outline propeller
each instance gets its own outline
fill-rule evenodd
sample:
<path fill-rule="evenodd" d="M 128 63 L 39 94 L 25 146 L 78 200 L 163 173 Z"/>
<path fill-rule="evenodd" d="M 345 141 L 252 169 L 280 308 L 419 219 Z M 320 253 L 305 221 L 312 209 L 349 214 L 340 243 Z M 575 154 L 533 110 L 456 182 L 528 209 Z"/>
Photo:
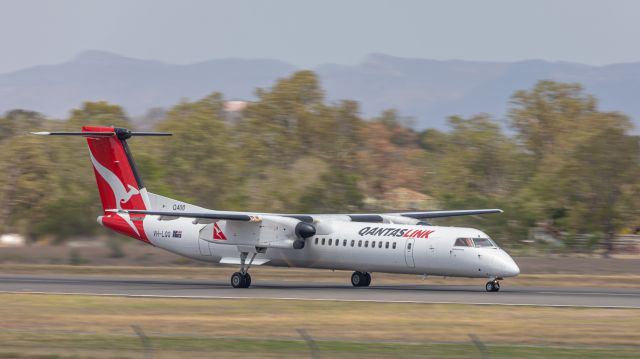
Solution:
<path fill-rule="evenodd" d="M 296 236 L 300 238 L 295 240 L 293 244 L 293 249 L 300 249 L 304 248 L 305 244 L 305 239 L 311 237 L 312 237 L 316 234 L 316 230 L 315 226 L 309 223 L 303 222 L 299 222 L 296 226 L 294 231 L 295 231 Z"/>

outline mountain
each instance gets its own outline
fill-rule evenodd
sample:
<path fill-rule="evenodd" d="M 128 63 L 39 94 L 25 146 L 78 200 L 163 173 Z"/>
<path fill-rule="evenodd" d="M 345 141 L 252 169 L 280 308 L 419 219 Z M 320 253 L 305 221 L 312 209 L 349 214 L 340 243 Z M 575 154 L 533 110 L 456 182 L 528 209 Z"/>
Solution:
<path fill-rule="evenodd" d="M 131 115 L 139 115 L 154 107 L 170 107 L 185 98 L 195 100 L 217 90 L 223 92 L 228 99 L 243 99 L 252 98 L 255 88 L 271 86 L 276 78 L 286 76 L 297 69 L 293 66 L 279 61 L 264 59 L 247 60 L 243 59 L 220 59 L 185 65 L 169 64 L 157 61 L 133 59 L 102 51 L 87 51 L 64 64 L 38 66 L 11 73 L 0 75 L 0 112 L 17 108 L 23 108 L 38 111 L 51 116 L 66 117 L 70 109 L 80 106 L 83 101 L 104 100 L 123 106 Z"/>
<path fill-rule="evenodd" d="M 597 96 L 602 110 L 616 110 L 626 113 L 640 125 L 640 102 L 636 98 L 640 88 L 640 63 L 632 63 L 595 66 L 574 63 L 533 60 L 514 62 L 490 62 L 399 58 L 380 54 L 372 54 L 359 64 L 349 66 L 332 64 L 320 65 L 314 69 L 319 75 L 330 100 L 351 99 L 360 101 L 364 116 L 375 116 L 385 109 L 397 108 L 401 115 L 415 118 L 414 125 L 418 128 L 434 127 L 443 128 L 447 116 L 456 114 L 466 116 L 485 111 L 500 119 L 507 111 L 510 96 L 517 90 L 530 88 L 540 79 L 583 83 L 587 92 Z M 131 115 L 138 116 L 155 107 L 170 107 L 185 98 L 196 99 L 214 91 L 222 91 L 227 99 L 253 99 L 255 87 L 270 87 L 276 79 L 286 76 L 299 68 L 288 63 L 269 59 L 222 59 L 184 65 L 171 64 L 150 60 L 133 59 L 102 51 L 87 51 L 66 63 L 38 66 L 0 75 L 0 112 L 18 108 L 36 110 L 53 117 L 66 117 L 69 110 L 88 100 L 106 100 L 123 106 Z"/>

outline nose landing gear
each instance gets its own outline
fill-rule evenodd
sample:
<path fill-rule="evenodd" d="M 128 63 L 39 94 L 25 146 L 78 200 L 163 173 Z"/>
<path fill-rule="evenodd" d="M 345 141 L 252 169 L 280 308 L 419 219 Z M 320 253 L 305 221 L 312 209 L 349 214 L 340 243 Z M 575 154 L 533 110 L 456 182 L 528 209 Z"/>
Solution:
<path fill-rule="evenodd" d="M 366 272 L 361 272 L 357 271 L 352 274 L 351 279 L 352 285 L 355 287 L 367 287 L 370 285 L 371 281 L 371 277 L 370 273 Z"/>
<path fill-rule="evenodd" d="M 500 290 L 500 284 L 498 280 L 497 279 L 487 282 L 485 287 L 487 292 L 496 292 Z"/>

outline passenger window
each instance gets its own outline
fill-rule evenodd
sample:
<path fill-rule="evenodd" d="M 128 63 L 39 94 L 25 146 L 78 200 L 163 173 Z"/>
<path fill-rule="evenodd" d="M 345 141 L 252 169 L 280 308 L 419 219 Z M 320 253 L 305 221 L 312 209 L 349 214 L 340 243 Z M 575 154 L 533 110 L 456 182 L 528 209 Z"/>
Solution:
<path fill-rule="evenodd" d="M 353 247 L 354 247 L 355 241 L 356 240 L 351 240 L 351 242 L 350 246 Z"/>
<path fill-rule="evenodd" d="M 393 242 L 392 247 L 394 249 L 396 249 L 396 242 Z"/>
<path fill-rule="evenodd" d="M 410 243 L 408 243 L 407 248 L 409 250 L 411 250 L 412 244 Z"/>
<path fill-rule="evenodd" d="M 386 242 L 385 245 L 385 249 L 388 249 L 389 247 L 389 242 Z"/>
<path fill-rule="evenodd" d="M 321 244 L 324 245 L 325 245 L 325 238 L 322 238 L 322 240 Z"/>
<path fill-rule="evenodd" d="M 335 240 L 335 245 L 338 246 L 339 246 L 340 240 L 338 239 Z"/>
<path fill-rule="evenodd" d="M 368 247 L 369 242 L 367 241 L 365 241 L 365 248 L 369 248 Z"/>
<path fill-rule="evenodd" d="M 382 248 L 382 244 L 383 244 L 381 240 L 378 244 L 378 248 Z"/>
<path fill-rule="evenodd" d="M 371 247 L 374 248 L 376 247 L 376 242 L 374 241 L 372 241 L 372 243 Z"/>
<path fill-rule="evenodd" d="M 359 240 L 358 243 L 358 247 L 361 247 L 362 245 L 362 240 Z"/>
<path fill-rule="evenodd" d="M 473 241 L 471 238 L 460 238 L 456 239 L 454 246 L 465 247 L 472 247 L 474 246 Z"/>
<path fill-rule="evenodd" d="M 331 237 L 328 241 L 328 245 L 332 245 L 332 240 Z"/>
<path fill-rule="evenodd" d="M 315 244 L 317 245 L 318 244 L 318 240 L 319 240 L 317 236 L 315 239 Z"/>
<path fill-rule="evenodd" d="M 345 240 L 347 239 L 343 240 L 343 246 L 346 247 L 347 245 L 347 240 Z"/>

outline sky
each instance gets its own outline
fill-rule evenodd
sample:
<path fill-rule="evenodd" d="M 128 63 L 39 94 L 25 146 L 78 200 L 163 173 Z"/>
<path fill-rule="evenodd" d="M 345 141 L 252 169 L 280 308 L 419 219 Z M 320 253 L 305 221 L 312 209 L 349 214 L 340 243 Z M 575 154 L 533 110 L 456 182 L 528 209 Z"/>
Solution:
<path fill-rule="evenodd" d="M 0 74 L 36 65 L 65 62 L 85 50 L 104 50 L 135 58 L 153 59 L 174 63 L 190 63 L 218 58 L 271 58 L 310 68 L 323 63 L 354 64 L 361 62 L 371 52 L 403 57 L 495 61 L 513 61 L 527 59 L 576 62 L 596 65 L 640 61 L 640 20 L 640 1 L 548 0 L 519 1 L 507 0 L 388 1 L 368 0 L 269 1 L 131 0 L 0 0 Z"/>

